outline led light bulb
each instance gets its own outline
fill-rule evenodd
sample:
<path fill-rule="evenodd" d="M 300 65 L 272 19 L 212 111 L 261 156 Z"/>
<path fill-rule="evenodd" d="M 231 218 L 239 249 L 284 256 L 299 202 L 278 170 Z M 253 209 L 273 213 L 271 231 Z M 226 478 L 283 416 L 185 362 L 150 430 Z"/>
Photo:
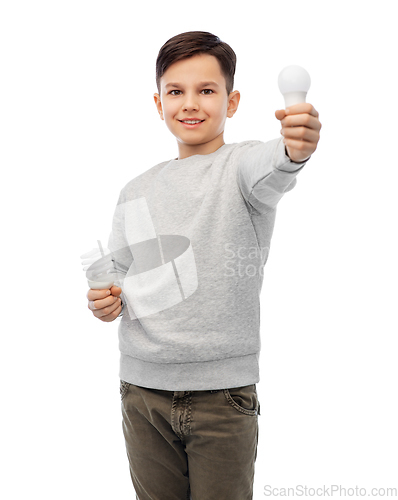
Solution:
<path fill-rule="evenodd" d="M 310 74 L 302 67 L 296 65 L 292 65 L 284 68 L 280 73 L 278 79 L 278 84 L 280 92 L 282 93 L 285 101 L 285 108 L 299 103 L 306 102 L 306 96 L 311 84 Z"/>

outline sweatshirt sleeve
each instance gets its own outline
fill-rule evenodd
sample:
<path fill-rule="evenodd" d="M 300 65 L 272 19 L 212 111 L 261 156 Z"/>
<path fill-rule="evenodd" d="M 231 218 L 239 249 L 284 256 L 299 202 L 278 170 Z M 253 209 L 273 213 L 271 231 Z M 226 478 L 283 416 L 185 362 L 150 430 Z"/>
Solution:
<path fill-rule="evenodd" d="M 285 193 L 293 189 L 297 181 L 296 176 L 305 165 L 310 158 L 300 163 L 293 162 L 287 155 L 284 143 L 282 138 L 278 138 L 267 142 L 254 141 L 247 147 L 243 147 L 238 154 L 237 161 L 237 181 L 242 194 L 246 201 L 260 213 L 265 213 L 275 208 L 279 201 Z"/>

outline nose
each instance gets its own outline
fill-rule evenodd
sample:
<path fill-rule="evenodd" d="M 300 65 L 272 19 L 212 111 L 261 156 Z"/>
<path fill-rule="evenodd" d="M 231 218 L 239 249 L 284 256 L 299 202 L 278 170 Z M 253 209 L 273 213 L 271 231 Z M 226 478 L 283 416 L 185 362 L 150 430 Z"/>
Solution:
<path fill-rule="evenodd" d="M 186 93 L 186 96 L 183 105 L 183 109 L 184 111 L 193 110 L 197 111 L 199 108 L 199 106 L 197 98 L 194 93 Z"/>

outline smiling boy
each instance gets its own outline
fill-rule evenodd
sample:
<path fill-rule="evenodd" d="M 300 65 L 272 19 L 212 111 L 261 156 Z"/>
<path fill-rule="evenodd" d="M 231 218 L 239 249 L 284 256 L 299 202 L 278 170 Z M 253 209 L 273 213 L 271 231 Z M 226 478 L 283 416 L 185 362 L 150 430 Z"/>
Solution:
<path fill-rule="evenodd" d="M 192 155 L 199 154 L 203 155 L 212 153 L 224 144 L 224 130 L 227 117 L 231 118 L 238 108 L 240 93 L 236 91 L 229 93 L 226 88 L 226 83 L 218 61 L 216 57 L 205 53 L 181 60 L 171 65 L 163 75 L 160 82 L 162 98 L 157 92 L 154 96 L 155 102 L 160 116 L 177 140 L 179 151 L 179 159 L 183 159 Z M 195 125 L 185 123 L 189 120 L 201 121 Z"/>
<path fill-rule="evenodd" d="M 121 190 L 108 245 L 119 266 L 127 270 L 119 287 L 112 287 L 110 296 L 105 290 L 90 290 L 87 296 L 94 316 L 107 323 L 122 315 L 119 327 L 120 369 L 123 429 L 133 485 L 140 500 L 159 499 L 228 500 L 253 499 L 254 466 L 257 454 L 259 403 L 256 388 L 259 376 L 260 332 L 260 293 L 279 199 L 295 186 L 297 176 L 317 147 L 321 127 L 317 111 L 307 102 L 274 113 L 281 122 L 283 139 L 224 144 L 225 119 L 235 116 L 241 93 L 232 90 L 237 57 L 229 45 L 208 32 L 186 32 L 171 38 L 160 49 L 156 64 L 158 93 L 154 93 L 154 101 L 160 117 L 177 140 L 178 157 L 158 164 L 132 180 Z"/>

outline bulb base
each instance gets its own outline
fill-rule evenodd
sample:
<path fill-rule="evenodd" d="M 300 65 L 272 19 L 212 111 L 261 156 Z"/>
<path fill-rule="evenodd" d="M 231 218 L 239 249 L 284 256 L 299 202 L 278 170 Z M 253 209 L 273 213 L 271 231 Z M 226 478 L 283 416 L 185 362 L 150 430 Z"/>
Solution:
<path fill-rule="evenodd" d="M 114 281 L 105 281 L 101 282 L 97 281 L 87 280 L 90 289 L 109 289 L 114 285 Z"/>
<path fill-rule="evenodd" d="M 290 92 L 283 95 L 284 96 L 285 104 L 285 108 L 287 108 L 290 106 L 301 103 L 305 103 L 306 102 L 306 98 L 307 92 L 301 91 L 297 91 L 293 92 Z"/>

